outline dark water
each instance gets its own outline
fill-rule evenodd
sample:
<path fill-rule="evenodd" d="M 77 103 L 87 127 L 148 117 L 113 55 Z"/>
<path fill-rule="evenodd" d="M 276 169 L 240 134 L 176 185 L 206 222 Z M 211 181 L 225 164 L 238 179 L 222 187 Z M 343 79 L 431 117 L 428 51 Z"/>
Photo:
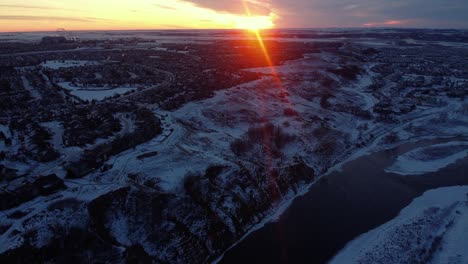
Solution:
<path fill-rule="evenodd" d="M 224 255 L 221 263 L 324 263 L 328 261 L 353 238 L 392 219 L 415 198 L 427 190 L 445 186 L 468 185 L 468 157 L 437 172 L 418 176 L 401 176 L 384 172 L 385 168 L 392 164 L 398 155 L 418 147 L 464 139 L 455 138 L 441 140 L 429 140 L 406 144 L 394 149 L 380 152 L 360 158 L 345 165 L 341 172 L 334 172 L 310 188 L 306 195 L 295 200 L 291 206 L 281 217 L 277 222 L 271 223 L 254 232 Z"/>

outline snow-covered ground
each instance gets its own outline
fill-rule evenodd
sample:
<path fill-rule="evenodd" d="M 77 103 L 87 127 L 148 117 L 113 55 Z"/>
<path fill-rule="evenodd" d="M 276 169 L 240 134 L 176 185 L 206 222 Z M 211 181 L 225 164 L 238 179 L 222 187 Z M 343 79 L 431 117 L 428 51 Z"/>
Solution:
<path fill-rule="evenodd" d="M 62 68 L 76 67 L 87 66 L 100 65 L 101 63 L 97 61 L 91 61 L 71 60 L 62 60 L 60 61 L 47 61 L 41 64 L 42 67 L 56 70 Z"/>
<path fill-rule="evenodd" d="M 316 72 L 337 60 L 331 54 L 324 53 L 323 58 L 319 55 L 311 55 L 301 60 L 290 62 L 274 69 L 280 77 L 280 83 L 272 77 L 264 77 L 259 80 L 218 92 L 212 98 L 197 102 L 192 102 L 175 111 L 154 110 L 156 115 L 163 116 L 164 131 L 162 135 L 146 143 L 111 158 L 107 163 L 113 165 L 112 169 L 104 173 L 97 172 L 89 177 L 93 183 L 108 184 L 115 186 L 106 188 L 117 188 L 128 181 L 127 174 L 138 174 L 145 179 L 157 179 L 161 188 L 168 192 L 178 192 L 182 186 L 184 177 L 189 173 L 203 173 L 208 166 L 214 165 L 232 164 L 238 160 L 230 149 L 230 143 L 236 139 L 242 138 L 252 124 L 261 123 L 260 119 L 266 119 L 275 125 L 282 127 L 284 131 L 297 137 L 296 141 L 284 148 L 283 160 L 278 162 L 277 166 L 291 162 L 289 159 L 297 155 L 302 157 L 309 166 L 321 169 L 321 158 L 313 154 L 318 144 L 325 141 L 343 141 L 346 137 L 338 133 L 348 134 L 348 142 L 355 142 L 359 136 L 358 126 L 365 124 L 369 129 L 362 134 L 373 134 L 375 138 L 372 144 L 353 152 L 351 157 L 342 162 L 347 162 L 376 150 L 387 148 L 389 145 L 378 145 L 382 138 L 393 129 L 383 128 L 372 122 L 366 122 L 348 114 L 329 111 L 322 108 L 316 94 L 323 88 L 316 86 L 314 78 L 304 74 L 304 72 Z M 336 103 L 356 105 L 364 109 L 372 108 L 378 100 L 364 90 L 372 78 L 364 74 L 357 82 L 334 92 L 341 94 Z M 338 132 L 317 141 L 311 136 L 316 129 L 320 127 L 320 122 L 313 120 L 317 116 L 321 118 L 329 118 L 330 127 Z M 414 120 L 420 120 L 420 125 L 424 125 L 434 114 L 444 110 L 440 108 L 426 113 L 414 113 Z M 81 188 L 81 196 L 95 197 L 86 193 L 96 192 L 95 187 Z M 297 112 L 298 116 L 286 116 L 283 111 L 290 108 Z M 159 153 L 149 159 L 141 159 L 137 157 L 151 152 Z M 405 130 L 406 121 L 392 128 L 398 132 Z M 271 68 L 258 68 L 249 70 L 264 73 L 271 73 Z M 296 74 L 306 77 L 304 81 L 287 80 Z M 458 107 L 457 103 L 449 109 Z M 315 95 L 309 99 L 309 93 Z M 340 154 L 345 154 L 343 150 Z"/>
<path fill-rule="evenodd" d="M 156 178 L 163 190 L 170 192 L 176 192 L 182 187 L 185 176 L 190 173 L 203 173 L 210 165 L 230 165 L 235 167 L 239 157 L 235 156 L 229 146 L 234 140 L 242 138 L 252 124 L 261 124 L 261 119 L 265 119 L 275 125 L 280 127 L 287 133 L 297 137 L 297 141 L 286 146 L 283 150 L 284 156 L 275 161 L 275 166 L 284 166 L 291 163 L 294 156 L 299 155 L 304 157 L 311 167 L 315 167 L 316 159 L 307 153 L 312 153 L 318 142 L 310 141 L 311 133 L 321 124 L 310 121 L 315 117 L 311 113 L 336 118 L 336 128 L 345 131 L 350 131 L 355 125 L 346 115 L 336 113 L 332 115 L 321 108 L 319 100 L 308 101 L 302 88 L 310 83 L 290 83 L 285 79 L 278 83 L 271 77 L 265 77 L 259 80 L 225 90 L 216 92 L 214 97 L 198 102 L 192 102 L 175 111 L 167 111 L 155 110 L 155 115 L 164 116 L 163 122 L 165 130 L 162 135 L 146 143 L 111 158 L 107 163 L 112 164 L 113 168 L 103 174 L 97 173 L 90 176 L 94 182 L 113 183 L 117 187 L 126 182 L 128 174 L 137 174 L 146 179 Z M 278 74 L 285 76 L 304 72 L 304 67 L 311 71 L 317 69 L 323 62 L 315 58 L 309 58 L 275 68 Z M 350 95 L 342 98 L 353 98 L 355 102 L 367 105 L 366 100 L 358 90 L 350 91 L 345 92 Z M 159 154 L 148 159 L 139 159 L 138 156 L 151 152 L 155 152 Z M 284 114 L 285 109 L 292 109 L 297 112 L 299 116 L 288 116 Z M 270 67 L 251 70 L 268 73 Z M 317 91 L 308 89 L 311 94 Z"/>
<path fill-rule="evenodd" d="M 18 134 L 14 133 L 14 129 L 13 132 L 8 125 L 0 125 L 0 132 L 4 132 L 3 133 L 7 139 L 8 138 L 11 139 L 12 143 L 10 146 L 6 146 L 5 142 L 4 140 L 0 141 L 0 149 L 1 151 L 5 151 L 7 153 L 14 153 L 18 151 L 21 146 L 21 145 L 18 138 Z"/>
<path fill-rule="evenodd" d="M 7 138 L 11 136 L 10 133 L 9 128 L 5 125 L 0 125 L 0 132 L 2 132 Z M 0 143 L 0 151 L 4 151 L 8 149 L 6 145 L 5 144 L 4 140 L 1 140 Z"/>
<path fill-rule="evenodd" d="M 185 176 L 190 173 L 203 174 L 207 167 L 214 165 L 227 165 L 234 169 L 241 161 L 256 166 L 262 150 L 257 148 L 254 156 L 237 156 L 230 150 L 230 145 L 234 140 L 243 138 L 250 127 L 261 124 L 267 120 L 295 138 L 293 142 L 281 149 L 283 156 L 272 160 L 270 166 L 276 168 L 293 164 L 293 157 L 299 156 L 321 176 L 335 162 L 346 161 L 379 149 L 388 148 L 392 144 L 383 144 L 382 139 L 390 132 L 397 132 L 402 140 L 420 139 L 422 127 L 432 132 L 438 129 L 433 135 L 452 135 L 466 132 L 465 120 L 456 111 L 462 103 L 449 104 L 445 107 L 421 109 L 402 118 L 399 123 L 382 125 L 373 120 L 362 119 L 352 114 L 324 108 L 320 104 L 321 95 L 329 92 L 336 96 L 329 101 L 334 105 L 353 106 L 366 110 L 370 109 L 379 101 L 364 89 L 370 84 L 373 76 L 363 75 L 356 83 L 342 82 L 339 88 L 326 88 L 318 83 L 324 75 L 336 81 L 341 81 L 337 77 L 322 70 L 340 62 L 336 55 L 325 53 L 317 55 L 310 55 L 303 59 L 274 68 L 279 75 L 279 79 L 266 76 L 259 80 L 218 92 L 212 98 L 197 102 L 189 103 L 175 111 L 168 112 L 155 109 L 155 114 L 163 117 L 164 134 L 146 143 L 114 156 L 107 163 L 113 167 L 104 173 L 99 171 L 77 180 L 66 180 L 68 189 L 59 194 L 61 198 L 76 198 L 82 201 L 90 201 L 111 191 L 130 185 L 136 188 L 144 188 L 140 183 L 153 179 L 163 191 L 178 195 L 183 191 L 183 184 Z M 71 93 L 85 100 L 95 99 L 100 100 L 119 92 L 128 92 L 130 89 L 120 88 L 109 90 L 87 90 L 72 86 L 68 83 L 61 83 L 62 87 L 71 91 Z M 59 162 L 69 161 L 80 156 L 81 148 L 66 148 L 60 150 L 64 156 L 57 163 L 43 164 L 35 172 L 54 172 L 63 177 L 63 172 L 53 171 L 60 166 Z M 300 190 L 286 196 L 268 212 L 261 222 L 253 227 L 246 227 L 252 230 L 275 218 L 289 205 L 294 195 L 300 195 L 304 193 Z M 35 214 L 39 211 L 34 209 L 37 201 L 44 208 L 56 198 L 48 200 L 40 198 L 16 208 Z M 53 142 L 55 147 L 60 145 L 61 126 L 57 123 L 44 124 L 54 133 Z M 1 237 L 0 252 L 15 246 L 13 242 L 18 236 L 8 236 L 9 232 Z M 431 119 L 440 112 L 450 112 L 444 126 L 435 126 Z M 118 115 L 124 127 L 121 133 L 134 130 L 134 124 L 132 119 L 123 115 Z M 325 142 L 324 149 L 331 150 L 329 154 L 323 156 L 316 150 Z M 271 68 L 258 68 L 250 71 L 265 73 L 271 73 Z M 24 233 L 35 228 L 28 226 L 14 227 Z M 113 233 L 124 235 L 116 238 L 121 242 L 126 240 L 126 235 L 117 231 Z M 353 147 L 365 139 L 370 139 L 359 147 Z M 114 224 L 116 229 L 122 228 L 117 220 Z M 140 158 L 148 153 L 153 154 L 150 158 Z M 406 128 L 411 120 L 413 130 Z M 130 175 L 136 175 L 137 180 L 131 179 Z M 236 208 L 232 203 L 228 207 Z M 36 223 L 40 226 L 44 223 Z"/>
<path fill-rule="evenodd" d="M 38 90 L 33 87 L 32 87 L 31 83 L 27 80 L 25 76 L 23 76 L 21 77 L 23 84 L 24 88 L 30 92 L 31 96 L 35 98 L 36 99 L 42 99 L 42 97 Z"/>
<path fill-rule="evenodd" d="M 468 186 L 457 186 L 432 190 L 427 192 L 422 196 L 414 200 L 411 204 L 401 211 L 397 217 L 383 225 L 358 237 L 350 242 L 329 264 L 349 264 L 358 263 L 362 264 L 379 263 L 439 263 L 462 264 L 468 264 Z"/>
<path fill-rule="evenodd" d="M 105 89 L 99 88 L 86 88 L 73 86 L 70 82 L 62 82 L 57 84 L 65 89 L 70 90 L 72 95 L 76 96 L 83 100 L 96 100 L 100 101 L 118 94 L 124 94 L 136 90 L 136 87 L 121 87 Z"/>
<path fill-rule="evenodd" d="M 136 128 L 135 119 L 134 117 L 127 113 L 118 113 L 120 114 L 115 114 L 114 117 L 118 118 L 122 126 L 122 128 L 120 132 L 118 133 L 121 135 L 129 134 L 134 132 Z"/>
<path fill-rule="evenodd" d="M 11 135 L 10 129 L 9 129 L 7 125 L 0 125 L 0 132 L 3 132 L 5 136 L 10 137 Z"/>
<path fill-rule="evenodd" d="M 418 175 L 437 171 L 449 165 L 454 163 L 458 160 L 468 156 L 468 142 L 449 142 L 449 143 L 434 145 L 429 147 L 425 147 L 413 150 L 398 157 L 395 163 L 385 170 L 387 172 L 403 175 Z"/>

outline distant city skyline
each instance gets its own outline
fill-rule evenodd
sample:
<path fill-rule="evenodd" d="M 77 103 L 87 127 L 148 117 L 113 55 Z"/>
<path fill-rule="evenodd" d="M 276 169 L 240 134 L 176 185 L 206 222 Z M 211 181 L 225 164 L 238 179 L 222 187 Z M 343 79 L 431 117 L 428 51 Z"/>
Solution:
<path fill-rule="evenodd" d="M 464 0 L 332 0 L 325 1 L 315 0 L 146 0 L 119 1 L 103 0 L 98 1 L 88 0 L 38 0 L 33 2 L 22 0 L 0 0 L 0 32 L 31 31 L 51 31 L 63 28 L 69 30 L 116 30 L 159 29 L 242 29 L 285 28 L 363 27 L 401 27 L 444 28 L 468 28 L 468 3 Z"/>

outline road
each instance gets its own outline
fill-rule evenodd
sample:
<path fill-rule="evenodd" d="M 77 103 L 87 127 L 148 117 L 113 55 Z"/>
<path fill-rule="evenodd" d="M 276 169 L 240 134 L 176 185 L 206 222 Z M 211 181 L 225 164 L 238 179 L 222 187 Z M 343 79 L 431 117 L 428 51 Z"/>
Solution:
<path fill-rule="evenodd" d="M 32 97 L 36 99 L 34 100 L 42 100 L 42 96 L 41 95 L 36 89 L 31 86 L 31 84 L 23 74 L 21 77 L 21 78 L 24 88 L 28 91 L 29 91 Z"/>
<path fill-rule="evenodd" d="M 115 99 L 114 100 L 118 102 L 126 101 L 127 100 L 137 96 L 142 93 L 149 91 L 147 90 L 156 89 L 166 88 L 168 87 L 174 82 L 176 78 L 174 74 L 168 71 L 163 70 L 156 68 L 144 65 L 139 64 L 135 64 L 137 65 L 145 69 L 146 69 L 164 74 L 166 78 L 163 82 L 157 85 L 150 88 L 139 91 L 129 94 L 120 96 L 119 98 Z M 141 105 L 148 108 L 152 108 L 155 106 L 151 105 Z M 123 65 L 131 66 L 132 65 L 126 64 Z"/>
<path fill-rule="evenodd" d="M 119 120 L 122 126 L 122 130 L 118 133 L 123 136 L 123 135 L 128 134 L 134 131 L 135 129 L 134 121 L 131 117 L 127 116 L 129 114 L 127 113 L 118 113 L 116 116 Z"/>

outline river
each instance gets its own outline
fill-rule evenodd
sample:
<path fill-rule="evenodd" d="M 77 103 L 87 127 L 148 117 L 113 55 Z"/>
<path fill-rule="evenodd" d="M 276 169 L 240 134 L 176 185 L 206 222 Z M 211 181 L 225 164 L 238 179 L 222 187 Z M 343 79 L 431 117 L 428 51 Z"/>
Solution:
<path fill-rule="evenodd" d="M 415 198 L 427 190 L 441 187 L 459 185 L 468 185 L 468 156 L 463 159 L 436 172 L 415 176 L 402 176 L 385 172 L 384 169 L 391 165 L 399 155 L 420 147 L 452 141 L 468 140 L 460 137 L 448 139 L 424 140 L 414 143 L 407 143 L 393 149 L 378 152 L 349 162 L 343 166 L 341 171 L 332 172 L 313 185 L 305 195 L 297 198 L 278 220 L 267 224 L 263 227 L 252 233 L 226 253 L 220 263 L 310 263 L 314 264 L 326 263 L 353 238 L 374 228 L 392 219 Z"/>

